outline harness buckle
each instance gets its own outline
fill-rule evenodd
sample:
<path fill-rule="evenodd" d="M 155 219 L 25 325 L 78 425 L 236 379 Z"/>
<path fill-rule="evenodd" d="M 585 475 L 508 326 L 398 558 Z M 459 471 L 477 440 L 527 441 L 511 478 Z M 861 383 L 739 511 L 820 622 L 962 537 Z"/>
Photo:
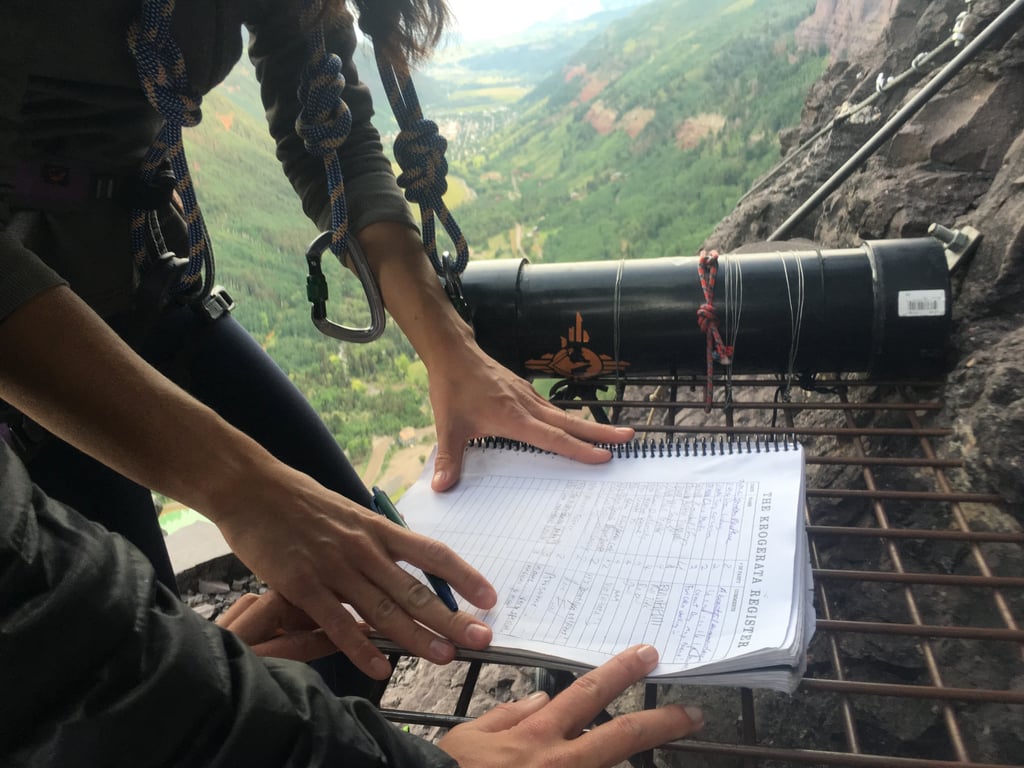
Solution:
<path fill-rule="evenodd" d="M 223 285 L 215 285 L 209 294 L 192 304 L 193 310 L 208 322 L 213 322 L 222 316 L 231 312 L 235 307 L 235 302 Z"/>

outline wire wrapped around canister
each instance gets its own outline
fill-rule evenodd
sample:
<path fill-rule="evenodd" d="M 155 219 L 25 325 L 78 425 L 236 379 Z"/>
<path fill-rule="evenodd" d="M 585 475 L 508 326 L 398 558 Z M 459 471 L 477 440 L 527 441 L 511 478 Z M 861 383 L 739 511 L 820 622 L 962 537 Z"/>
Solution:
<path fill-rule="evenodd" d="M 943 369 L 951 325 L 950 283 L 943 245 L 932 237 L 865 242 L 860 248 L 835 250 L 771 250 L 789 247 L 783 243 L 765 243 L 765 251 L 718 255 L 713 309 L 719 332 L 734 354 L 729 362 L 733 373 L 811 374 L 864 372 L 881 376 L 928 376 Z M 552 377 L 581 380 L 599 376 L 702 375 L 706 365 L 706 333 L 698 323 L 698 311 L 709 303 L 699 280 L 697 257 L 669 257 L 643 260 L 533 264 L 524 259 L 471 262 L 463 275 L 463 293 L 471 308 L 476 337 L 482 348 L 504 365 L 526 378 Z"/>

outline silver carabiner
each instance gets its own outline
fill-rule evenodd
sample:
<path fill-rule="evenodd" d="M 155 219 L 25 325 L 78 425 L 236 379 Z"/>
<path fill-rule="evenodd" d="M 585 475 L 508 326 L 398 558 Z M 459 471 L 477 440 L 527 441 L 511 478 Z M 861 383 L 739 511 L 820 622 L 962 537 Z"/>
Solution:
<path fill-rule="evenodd" d="M 363 252 L 353 236 L 347 237 L 347 249 L 357 276 L 363 288 L 370 312 L 370 325 L 364 328 L 353 328 L 336 323 L 327 318 L 326 303 L 328 296 L 327 282 L 322 270 L 322 254 L 328 247 L 334 234 L 330 231 L 325 231 L 316 238 L 307 249 L 306 256 L 309 272 L 307 279 L 307 296 L 312 305 L 311 312 L 312 322 L 321 333 L 340 340 L 356 343 L 367 343 L 375 340 L 383 334 L 386 324 L 385 310 L 379 289 Z"/>

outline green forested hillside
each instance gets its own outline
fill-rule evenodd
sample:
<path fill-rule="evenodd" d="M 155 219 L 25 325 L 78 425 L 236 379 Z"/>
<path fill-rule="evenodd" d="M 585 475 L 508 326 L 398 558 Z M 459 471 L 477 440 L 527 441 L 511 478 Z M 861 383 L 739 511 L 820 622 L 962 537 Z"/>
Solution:
<path fill-rule="evenodd" d="M 611 26 L 518 104 L 519 116 L 480 145 L 456 170 L 476 193 L 477 201 L 459 211 L 460 221 L 479 257 L 520 255 L 554 261 L 691 254 L 757 176 L 779 158 L 778 131 L 796 121 L 808 87 L 824 68 L 824 58 L 795 51 L 792 31 L 814 6 L 809 0 L 659 0 Z"/>
<path fill-rule="evenodd" d="M 578 260 L 691 253 L 754 179 L 778 157 L 777 131 L 796 122 L 806 89 L 823 68 L 823 59 L 795 51 L 791 31 L 813 6 L 812 0 L 656 0 L 608 26 L 499 119 L 481 119 L 482 109 L 451 109 L 455 100 L 423 101 L 426 115 L 457 129 L 451 140 L 452 188 L 459 190 L 457 215 L 477 259 L 526 253 L 532 260 Z M 384 338 L 370 345 L 341 344 L 320 335 L 311 324 L 305 293 L 305 248 L 316 234 L 274 157 L 251 68 L 243 63 L 204 103 L 202 125 L 186 133 L 187 149 L 217 256 L 218 278 L 238 300 L 237 315 L 322 413 L 334 433 L 357 462 L 367 455 L 372 435 L 394 435 L 403 427 L 431 424 L 423 367 L 393 323 Z M 352 276 L 325 258 L 331 290 L 329 316 L 352 326 L 368 321 L 360 286 Z M 488 60 L 489 68 L 501 61 L 497 51 Z"/>

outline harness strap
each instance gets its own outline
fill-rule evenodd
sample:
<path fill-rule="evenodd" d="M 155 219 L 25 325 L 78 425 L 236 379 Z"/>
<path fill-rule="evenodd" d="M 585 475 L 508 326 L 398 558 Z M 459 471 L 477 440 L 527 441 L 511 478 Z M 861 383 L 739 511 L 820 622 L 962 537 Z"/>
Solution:
<path fill-rule="evenodd" d="M 82 163 L 49 158 L 20 161 L 14 170 L 11 199 L 16 208 L 24 210 L 42 210 L 57 211 L 84 210 L 96 201 L 110 200 L 127 209 L 157 210 L 171 201 L 176 182 L 173 172 L 168 169 L 156 172 L 148 183 L 136 176 L 98 172 Z"/>

